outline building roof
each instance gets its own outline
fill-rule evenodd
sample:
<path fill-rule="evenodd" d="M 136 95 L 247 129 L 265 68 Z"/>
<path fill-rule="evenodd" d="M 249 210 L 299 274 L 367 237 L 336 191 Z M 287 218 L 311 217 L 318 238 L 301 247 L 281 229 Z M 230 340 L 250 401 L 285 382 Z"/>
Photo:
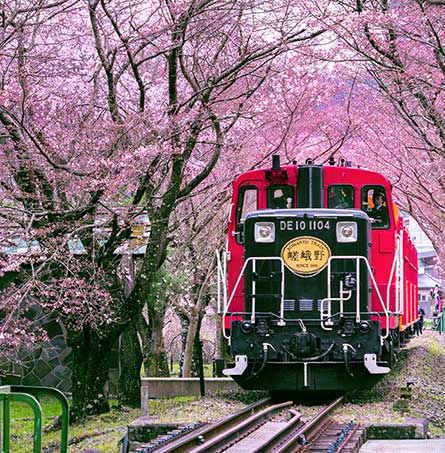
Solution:
<path fill-rule="evenodd" d="M 419 258 L 425 258 L 436 257 L 437 255 L 434 249 L 435 248 L 417 248 Z"/>
<path fill-rule="evenodd" d="M 439 279 L 435 278 L 429 274 L 425 273 L 421 274 L 419 274 L 418 279 L 418 288 L 421 289 L 428 289 L 434 288 L 436 284 L 440 286 L 441 285 L 441 281 Z"/>

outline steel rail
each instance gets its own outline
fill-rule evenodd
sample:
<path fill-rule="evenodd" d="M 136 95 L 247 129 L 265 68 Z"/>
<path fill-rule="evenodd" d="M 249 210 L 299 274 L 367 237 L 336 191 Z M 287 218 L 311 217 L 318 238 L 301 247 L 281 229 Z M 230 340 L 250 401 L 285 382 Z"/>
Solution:
<path fill-rule="evenodd" d="M 298 429 L 290 434 L 286 434 L 286 432 L 280 432 L 261 447 L 262 449 L 255 451 L 262 452 L 274 451 L 276 453 L 284 453 L 292 451 L 293 452 L 304 449 L 304 441 L 310 434 L 317 430 L 317 428 L 324 429 L 324 420 L 335 408 L 341 404 L 343 400 L 343 396 L 338 398 L 318 413 L 315 417 Z M 290 427 L 290 422 L 293 422 L 295 428 L 296 424 L 296 416 L 288 422 Z"/>
<path fill-rule="evenodd" d="M 270 410 L 276 406 L 271 406 L 271 398 L 265 398 L 242 409 L 228 416 L 223 419 L 211 424 L 193 431 L 171 441 L 165 443 L 158 448 L 150 450 L 160 453 L 183 452 L 194 451 L 200 445 L 208 445 L 211 440 L 217 438 L 222 432 L 224 437 L 228 431 L 232 429 L 238 429 L 238 426 L 248 420 L 260 413 Z M 287 406 L 292 403 L 286 403 Z"/>
<path fill-rule="evenodd" d="M 271 445 L 275 445 L 280 442 L 280 440 L 285 438 L 291 434 L 301 422 L 302 414 L 299 413 L 291 409 L 290 412 L 293 416 L 280 431 L 275 434 L 272 438 L 266 440 L 261 444 L 256 447 L 251 453 L 261 453 L 269 451 L 271 447 Z"/>
<path fill-rule="evenodd" d="M 268 419 L 272 414 L 292 405 L 293 401 L 288 401 L 280 404 L 272 405 L 253 415 L 228 429 L 223 430 L 211 439 L 202 443 L 202 445 L 191 450 L 192 453 L 211 452 L 228 443 L 234 440 L 239 440 L 252 431 L 253 428 L 261 424 L 261 422 Z"/>

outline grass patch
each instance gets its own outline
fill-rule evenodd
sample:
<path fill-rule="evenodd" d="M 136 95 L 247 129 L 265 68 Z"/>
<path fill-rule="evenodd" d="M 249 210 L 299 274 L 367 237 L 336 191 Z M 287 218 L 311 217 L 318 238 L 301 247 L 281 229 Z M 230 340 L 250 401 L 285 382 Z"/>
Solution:
<path fill-rule="evenodd" d="M 30 406 L 21 402 L 10 402 L 10 436 L 11 452 L 28 452 L 32 450 L 31 446 L 33 441 L 34 421 L 33 411 Z M 42 422 L 43 426 L 50 424 L 54 419 L 57 416 L 61 414 L 61 408 L 59 403 L 53 399 L 43 398 L 39 401 L 42 407 L 43 417 Z"/>
<path fill-rule="evenodd" d="M 157 422 L 183 422 L 208 421 L 217 420 L 249 404 L 257 399 L 256 392 L 246 392 L 241 390 L 236 392 L 225 392 L 213 397 L 186 396 L 170 398 L 153 399 L 149 401 L 149 415 Z M 139 409 L 120 409 L 112 402 L 112 410 L 108 413 L 88 418 L 81 423 L 70 425 L 69 430 L 69 453 L 78 453 L 87 448 L 93 448 L 105 453 L 117 453 L 121 451 L 117 444 L 127 431 L 127 426 L 141 415 Z M 34 421 L 32 411 L 27 405 L 20 403 L 13 403 L 11 407 L 11 453 L 29 453 L 32 449 Z M 42 439 L 42 453 L 59 453 L 61 431 L 57 429 L 44 433 Z M 43 427 L 50 425 L 61 412 L 59 404 L 53 400 L 45 398 L 41 400 L 43 415 Z"/>
<path fill-rule="evenodd" d="M 204 363 L 203 365 L 204 377 L 208 378 L 213 377 L 213 363 Z M 180 372 L 180 364 L 178 363 L 173 363 L 170 372 L 171 377 L 175 377 L 179 376 Z M 141 377 L 145 377 L 145 374 L 141 373 Z M 198 376 L 192 376 L 195 377 L 200 377 Z"/>
<path fill-rule="evenodd" d="M 118 442 L 126 432 L 127 425 L 140 415 L 140 410 L 120 410 L 115 407 L 108 413 L 89 418 L 81 423 L 69 426 L 70 453 L 76 453 L 86 448 L 95 448 L 104 453 L 119 453 Z M 11 404 L 11 434 L 10 439 L 11 453 L 27 453 L 32 452 L 34 423 L 33 412 L 27 404 L 17 402 Z M 52 399 L 42 398 L 40 402 L 42 407 L 43 417 L 42 424 L 44 429 L 52 423 L 55 417 L 61 414 L 60 404 Z M 42 438 L 42 453 L 59 452 L 61 431 L 57 429 L 44 432 Z"/>

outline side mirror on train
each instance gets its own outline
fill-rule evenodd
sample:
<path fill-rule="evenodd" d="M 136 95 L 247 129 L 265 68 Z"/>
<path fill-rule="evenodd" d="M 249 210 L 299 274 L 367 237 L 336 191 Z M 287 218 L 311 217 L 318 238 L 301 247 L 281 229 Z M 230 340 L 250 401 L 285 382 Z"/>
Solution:
<path fill-rule="evenodd" d="M 244 223 L 238 223 L 236 229 L 232 232 L 232 236 L 235 237 L 236 242 L 239 244 L 244 244 Z"/>

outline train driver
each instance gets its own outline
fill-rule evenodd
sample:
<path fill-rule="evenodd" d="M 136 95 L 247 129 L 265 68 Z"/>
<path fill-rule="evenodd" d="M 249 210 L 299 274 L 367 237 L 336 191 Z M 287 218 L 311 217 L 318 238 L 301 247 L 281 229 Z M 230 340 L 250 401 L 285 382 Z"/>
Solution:
<path fill-rule="evenodd" d="M 385 197 L 383 193 L 379 192 L 380 193 L 376 193 L 374 202 L 375 206 L 370 213 L 369 216 L 373 218 L 375 223 L 379 226 L 383 227 L 388 225 L 388 212 L 387 207 L 385 203 Z"/>

